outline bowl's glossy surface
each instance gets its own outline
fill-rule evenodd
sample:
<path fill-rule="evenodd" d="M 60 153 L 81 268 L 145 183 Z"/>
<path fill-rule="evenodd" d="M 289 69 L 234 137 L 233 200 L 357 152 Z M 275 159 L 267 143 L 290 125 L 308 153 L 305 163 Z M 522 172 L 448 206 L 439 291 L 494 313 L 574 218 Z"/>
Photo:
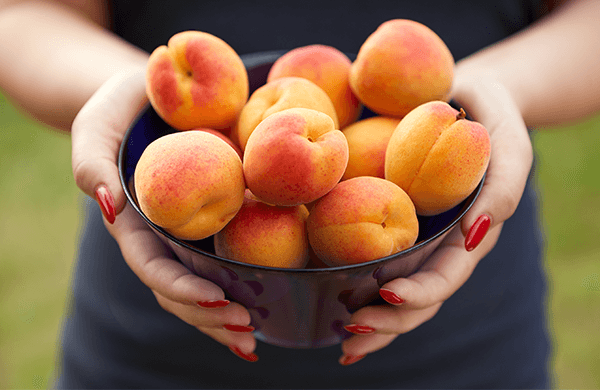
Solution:
<path fill-rule="evenodd" d="M 312 348 L 329 346 L 340 342 L 351 335 L 342 326 L 348 324 L 351 313 L 362 307 L 379 299 L 378 290 L 380 286 L 397 277 L 404 277 L 414 273 L 434 250 L 449 231 L 454 228 L 478 196 L 483 180 L 467 199 L 451 210 L 433 217 L 419 217 L 419 236 L 414 246 L 394 255 L 361 264 L 330 268 L 294 269 L 281 269 L 250 265 L 215 256 L 212 238 L 192 242 L 179 240 L 148 220 L 136 203 L 131 182 L 136 164 L 146 146 L 159 137 L 174 131 L 148 106 L 131 126 L 125 136 L 119 155 L 119 168 L 121 180 L 128 200 L 134 208 L 166 243 L 172 248 L 181 262 L 194 272 L 220 286 L 225 292 L 227 297 L 244 305 L 250 312 L 257 339 L 271 344 L 294 348 Z M 249 73 L 251 91 L 264 84 L 271 65 L 281 53 L 272 52 L 259 54 L 243 58 Z M 365 110 L 363 118 L 373 114 Z"/>

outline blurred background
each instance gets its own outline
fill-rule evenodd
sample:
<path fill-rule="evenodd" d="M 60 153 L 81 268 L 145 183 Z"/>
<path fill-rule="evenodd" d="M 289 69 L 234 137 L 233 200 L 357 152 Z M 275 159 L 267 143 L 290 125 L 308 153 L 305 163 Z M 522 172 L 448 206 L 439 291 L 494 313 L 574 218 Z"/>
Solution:
<path fill-rule="evenodd" d="M 23 115 L 0 93 L 0 389 L 45 388 L 51 385 L 63 313 L 67 307 L 73 258 L 76 254 L 80 223 L 80 209 L 84 196 L 75 185 L 71 170 L 69 136 L 49 130 Z M 535 173 L 542 202 L 542 219 L 547 240 L 546 269 L 550 282 L 548 302 L 548 316 L 555 345 L 552 367 L 556 381 L 556 388 L 600 388 L 600 340 L 597 336 L 600 325 L 600 165 L 600 116 L 562 128 L 541 129 L 532 133 L 537 155 Z"/>

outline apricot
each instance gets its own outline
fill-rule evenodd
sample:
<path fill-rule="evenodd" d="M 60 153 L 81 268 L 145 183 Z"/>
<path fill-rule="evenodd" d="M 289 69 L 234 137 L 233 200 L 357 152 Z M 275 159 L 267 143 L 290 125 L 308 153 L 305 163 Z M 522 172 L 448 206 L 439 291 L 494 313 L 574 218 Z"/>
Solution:
<path fill-rule="evenodd" d="M 353 177 L 364 176 L 372 176 L 384 178 L 385 154 L 390 137 L 401 119 L 391 117 L 381 116 L 374 116 L 354 123 L 342 130 L 348 142 L 349 150 L 349 159 L 347 167 L 342 179 L 343 181 Z"/>
<path fill-rule="evenodd" d="M 233 126 L 249 95 L 249 84 L 247 72 L 241 58 L 226 42 L 211 34 L 199 31 L 185 31 L 174 35 L 169 39 L 168 44 L 157 47 L 151 54 L 147 63 L 146 78 L 147 95 L 152 106 L 166 123 L 178 130 L 186 130 L 202 127 L 220 129 Z"/>
<path fill-rule="evenodd" d="M 464 110 L 456 110 L 444 101 L 433 101 L 421 105 L 413 110 L 401 120 L 391 137 L 386 151 L 385 168 L 385 178 L 395 183 L 407 192 L 413 201 L 419 215 L 435 215 L 448 210 L 457 205 L 474 190 L 482 178 L 489 162 L 491 148 L 489 135 L 484 126 L 477 122 L 465 119 Z"/>
<path fill-rule="evenodd" d="M 309 214 L 307 208 L 303 205 L 285 207 L 270 205 L 262 202 L 252 195 L 250 190 L 246 190 L 246 194 L 241 208 L 236 215 L 224 228 L 214 235 L 215 252 L 218 256 L 250 264 L 272 267 L 285 268 L 304 268 L 309 261 L 309 247 L 306 230 L 306 220 Z"/>
<path fill-rule="evenodd" d="M 348 145 L 345 137 L 340 130 L 337 130 L 331 117 L 319 111 L 305 108 L 291 108 L 270 115 L 259 124 L 249 137 L 244 154 L 243 169 L 247 185 L 254 195 L 266 203 L 283 206 L 291 206 L 310 203 L 324 195 L 333 188 L 343 175 L 348 161 Z"/>
<path fill-rule="evenodd" d="M 198 128 L 200 129 L 195 129 L 195 130 L 207 132 L 217 136 L 223 140 L 234 149 L 240 158 L 241 159 L 243 159 L 243 153 L 239 147 L 231 140 L 229 136 L 224 133 L 224 132 L 212 129 L 204 128 Z"/>
<path fill-rule="evenodd" d="M 418 236 L 419 226 L 414 206 L 408 195 L 394 183 L 378 177 L 363 176 L 349 179 L 341 182 L 332 190 L 316 202 L 307 220 L 307 228 L 310 245 L 321 260 L 331 266 L 339 266 L 370 261 L 397 253 L 414 245 Z"/>
<path fill-rule="evenodd" d="M 300 77 L 305 78 L 313 82 L 324 90 L 330 98 L 335 108 L 338 117 L 340 129 L 345 127 L 357 120 L 360 114 L 362 106 L 352 91 L 349 84 L 349 72 L 352 62 L 345 54 L 333 47 L 325 45 L 315 44 L 296 48 L 284 54 L 273 63 L 268 75 L 267 82 L 283 77 Z"/>
<path fill-rule="evenodd" d="M 419 22 L 403 19 L 395 19 L 383 23 L 364 41 L 350 70 L 349 80 L 352 89 L 362 103 L 373 111 L 383 115 L 402 117 L 414 108 L 423 103 L 434 100 L 448 100 L 453 79 L 454 69 L 454 60 L 450 51 L 442 39 L 432 30 Z"/>
<path fill-rule="evenodd" d="M 250 97 L 241 112 L 236 125 L 232 131 L 231 138 L 244 152 L 250 135 L 260 122 L 272 114 L 290 108 L 306 108 L 323 112 L 332 118 L 335 128 L 339 130 L 339 124 L 336 112 L 332 102 L 323 89 L 311 81 L 303 78 L 295 77 L 284 77 L 267 83 L 255 91 Z"/>
<path fill-rule="evenodd" d="M 136 166 L 134 174 L 134 185 L 140 208 L 149 219 L 175 237 L 186 240 L 199 240 L 215 234 L 229 222 L 241 207 L 244 198 L 245 184 L 241 159 L 231 146 L 215 135 L 202 131 L 184 131 L 162 136 L 148 145 L 142 154 Z"/>

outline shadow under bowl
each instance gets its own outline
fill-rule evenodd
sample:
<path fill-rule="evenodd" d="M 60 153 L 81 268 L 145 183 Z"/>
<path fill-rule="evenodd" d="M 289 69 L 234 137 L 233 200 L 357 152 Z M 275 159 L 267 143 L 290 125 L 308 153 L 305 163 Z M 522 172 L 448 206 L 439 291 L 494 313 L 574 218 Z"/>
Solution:
<path fill-rule="evenodd" d="M 417 270 L 451 230 L 455 227 L 477 198 L 483 184 L 484 178 L 466 200 L 449 211 L 432 217 L 419 217 L 419 235 L 414 246 L 393 255 L 360 264 L 325 268 L 291 269 L 264 267 L 239 262 L 220 257 L 215 254 L 212 237 L 197 241 L 188 241 L 177 239 L 147 218 L 137 204 L 132 184 L 132 179 L 136 164 L 145 148 L 153 141 L 162 136 L 176 131 L 164 122 L 149 104 L 128 129 L 121 146 L 118 159 L 120 179 L 129 203 L 158 235 L 174 252 L 179 260 L 194 273 L 217 284 L 224 290 L 226 297 L 243 305 L 249 310 L 257 339 L 270 344 L 292 348 L 315 348 L 335 345 L 352 335 L 343 328 L 353 312 L 368 304 L 383 303 L 378 293 L 380 286 L 396 278 L 409 276 Z M 248 72 L 251 92 L 265 84 L 269 69 L 282 52 L 267 52 L 242 57 Z M 361 119 L 375 114 L 364 109 Z"/>

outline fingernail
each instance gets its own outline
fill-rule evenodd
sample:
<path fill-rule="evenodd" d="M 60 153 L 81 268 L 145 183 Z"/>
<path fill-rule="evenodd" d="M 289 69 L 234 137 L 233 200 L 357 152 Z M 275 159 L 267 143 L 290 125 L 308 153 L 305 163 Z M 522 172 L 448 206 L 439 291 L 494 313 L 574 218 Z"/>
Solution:
<path fill-rule="evenodd" d="M 345 329 L 350 332 L 356 334 L 361 334 L 359 335 L 366 334 L 370 334 L 375 332 L 375 329 L 369 326 L 353 324 L 348 325 L 344 326 Z"/>
<path fill-rule="evenodd" d="M 465 248 L 467 251 L 471 251 L 475 249 L 483 239 L 487 232 L 490 226 L 491 218 L 485 214 L 481 214 L 475 222 L 470 229 L 465 239 Z"/>
<path fill-rule="evenodd" d="M 95 193 L 96 199 L 106 220 L 111 224 L 113 224 L 116 218 L 116 209 L 114 203 L 114 199 L 112 195 L 108 189 L 105 185 L 101 185 L 96 189 Z"/>
<path fill-rule="evenodd" d="M 251 352 L 252 353 L 246 353 L 242 351 L 236 346 L 229 346 L 229 348 L 234 354 L 243 359 L 250 362 L 255 362 L 258 360 L 258 356 L 255 354 Z"/>
<path fill-rule="evenodd" d="M 221 308 L 226 306 L 231 302 L 228 300 L 209 300 L 207 301 L 199 301 L 197 302 L 198 306 L 205 308 Z"/>
<path fill-rule="evenodd" d="M 356 356 L 352 355 L 345 354 L 340 358 L 339 362 L 340 364 L 345 366 L 353 364 L 364 358 L 366 354 Z"/>
<path fill-rule="evenodd" d="M 403 303 L 404 303 L 404 299 L 403 299 L 393 292 L 389 290 L 385 289 L 380 289 L 379 292 L 381 297 L 387 302 L 394 305 L 399 305 Z"/>
<path fill-rule="evenodd" d="M 256 329 L 252 326 L 235 325 L 231 324 L 227 324 L 223 325 L 223 328 L 230 331 L 238 332 L 242 332 L 246 333 L 254 331 Z"/>

